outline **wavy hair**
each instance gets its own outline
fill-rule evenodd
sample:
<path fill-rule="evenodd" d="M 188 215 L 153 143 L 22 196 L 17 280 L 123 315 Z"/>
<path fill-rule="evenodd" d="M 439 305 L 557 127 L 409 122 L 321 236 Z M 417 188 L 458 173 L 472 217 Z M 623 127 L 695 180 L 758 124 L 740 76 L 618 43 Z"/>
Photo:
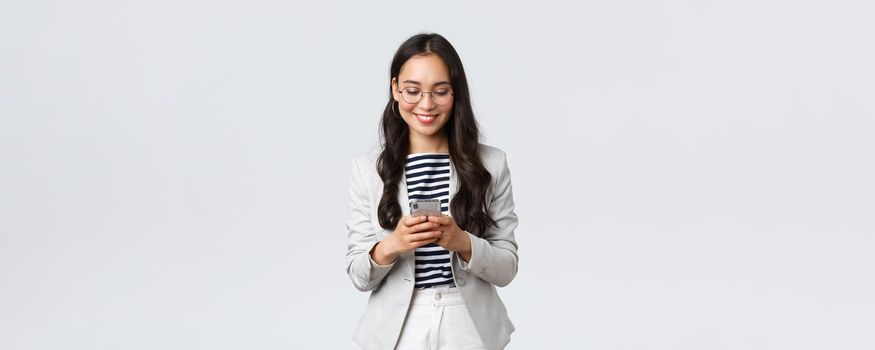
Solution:
<path fill-rule="evenodd" d="M 479 128 L 472 109 L 467 81 L 461 60 L 450 42 L 440 35 L 432 33 L 413 36 L 400 45 L 394 56 L 390 68 L 390 78 L 398 78 L 402 66 L 410 58 L 418 55 L 435 54 L 441 58 L 449 68 L 450 82 L 453 93 L 453 103 L 452 114 L 443 129 L 448 139 L 450 158 L 457 173 L 458 185 L 457 191 L 451 200 L 450 211 L 459 228 L 481 237 L 490 225 L 497 227 L 497 223 L 488 214 L 486 199 L 490 190 L 491 176 L 482 163 L 479 150 Z M 409 150 L 409 129 L 405 121 L 394 113 L 395 103 L 390 86 L 390 95 L 381 119 L 381 139 L 383 147 L 377 161 L 377 170 L 384 184 L 382 197 L 378 206 L 378 217 L 381 228 L 394 229 L 403 215 L 397 199 L 400 181 L 404 173 L 404 167 Z"/>

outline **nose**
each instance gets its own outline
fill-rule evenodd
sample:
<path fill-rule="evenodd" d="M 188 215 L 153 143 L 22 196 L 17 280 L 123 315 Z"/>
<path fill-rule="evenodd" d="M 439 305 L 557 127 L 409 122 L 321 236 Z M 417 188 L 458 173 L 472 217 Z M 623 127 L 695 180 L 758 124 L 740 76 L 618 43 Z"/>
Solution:
<path fill-rule="evenodd" d="M 421 108 L 425 110 L 429 110 L 433 109 L 436 105 L 430 92 L 428 93 L 423 92 L 420 100 L 418 104 Z"/>

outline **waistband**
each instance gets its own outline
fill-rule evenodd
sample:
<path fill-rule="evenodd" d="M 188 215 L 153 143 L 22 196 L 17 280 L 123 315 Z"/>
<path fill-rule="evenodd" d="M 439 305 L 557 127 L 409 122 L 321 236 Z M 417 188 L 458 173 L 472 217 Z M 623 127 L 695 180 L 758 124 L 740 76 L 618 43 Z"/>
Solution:
<path fill-rule="evenodd" d="M 459 289 L 453 286 L 442 286 L 437 287 L 418 289 L 414 289 L 412 301 L 411 303 L 415 305 L 428 305 L 441 306 L 464 305 L 464 301 L 460 292 Z"/>

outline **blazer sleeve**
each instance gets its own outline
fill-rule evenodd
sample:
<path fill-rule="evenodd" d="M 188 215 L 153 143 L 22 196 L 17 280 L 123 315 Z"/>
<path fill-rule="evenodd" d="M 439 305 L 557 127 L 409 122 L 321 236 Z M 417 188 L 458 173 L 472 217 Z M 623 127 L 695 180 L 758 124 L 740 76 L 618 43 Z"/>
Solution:
<path fill-rule="evenodd" d="M 378 265 L 370 257 L 370 251 L 378 242 L 376 234 L 377 230 L 373 225 L 371 220 L 372 208 L 368 193 L 367 182 L 357 160 L 353 157 L 349 189 L 349 197 L 347 229 L 348 233 L 346 260 L 347 272 L 355 287 L 361 291 L 370 291 L 376 289 L 382 280 L 394 266 L 394 262 L 388 265 Z"/>
<path fill-rule="evenodd" d="M 517 244 L 513 233 L 518 225 L 518 219 L 514 209 L 510 171 L 508 167 L 505 153 L 501 152 L 499 165 L 492 193 L 492 198 L 488 211 L 491 218 L 496 221 L 498 227 L 492 226 L 480 237 L 470 234 L 472 252 L 470 260 L 467 264 L 460 260 L 462 268 L 472 273 L 482 279 L 500 287 L 508 285 L 516 276 L 518 269 L 518 263 Z"/>

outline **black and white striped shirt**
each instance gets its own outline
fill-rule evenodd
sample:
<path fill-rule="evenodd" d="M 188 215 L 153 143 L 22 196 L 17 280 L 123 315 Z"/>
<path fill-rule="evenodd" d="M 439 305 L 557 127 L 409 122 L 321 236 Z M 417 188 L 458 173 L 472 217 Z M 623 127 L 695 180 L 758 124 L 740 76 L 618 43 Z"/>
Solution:
<path fill-rule="evenodd" d="M 448 214 L 449 208 L 450 158 L 448 153 L 414 153 L 407 156 L 405 167 L 405 174 L 409 199 L 440 199 L 442 214 Z M 451 267 L 451 256 L 449 251 L 434 243 L 430 244 L 415 249 L 415 288 L 422 288 L 440 285 L 453 285 L 453 277 Z"/>

